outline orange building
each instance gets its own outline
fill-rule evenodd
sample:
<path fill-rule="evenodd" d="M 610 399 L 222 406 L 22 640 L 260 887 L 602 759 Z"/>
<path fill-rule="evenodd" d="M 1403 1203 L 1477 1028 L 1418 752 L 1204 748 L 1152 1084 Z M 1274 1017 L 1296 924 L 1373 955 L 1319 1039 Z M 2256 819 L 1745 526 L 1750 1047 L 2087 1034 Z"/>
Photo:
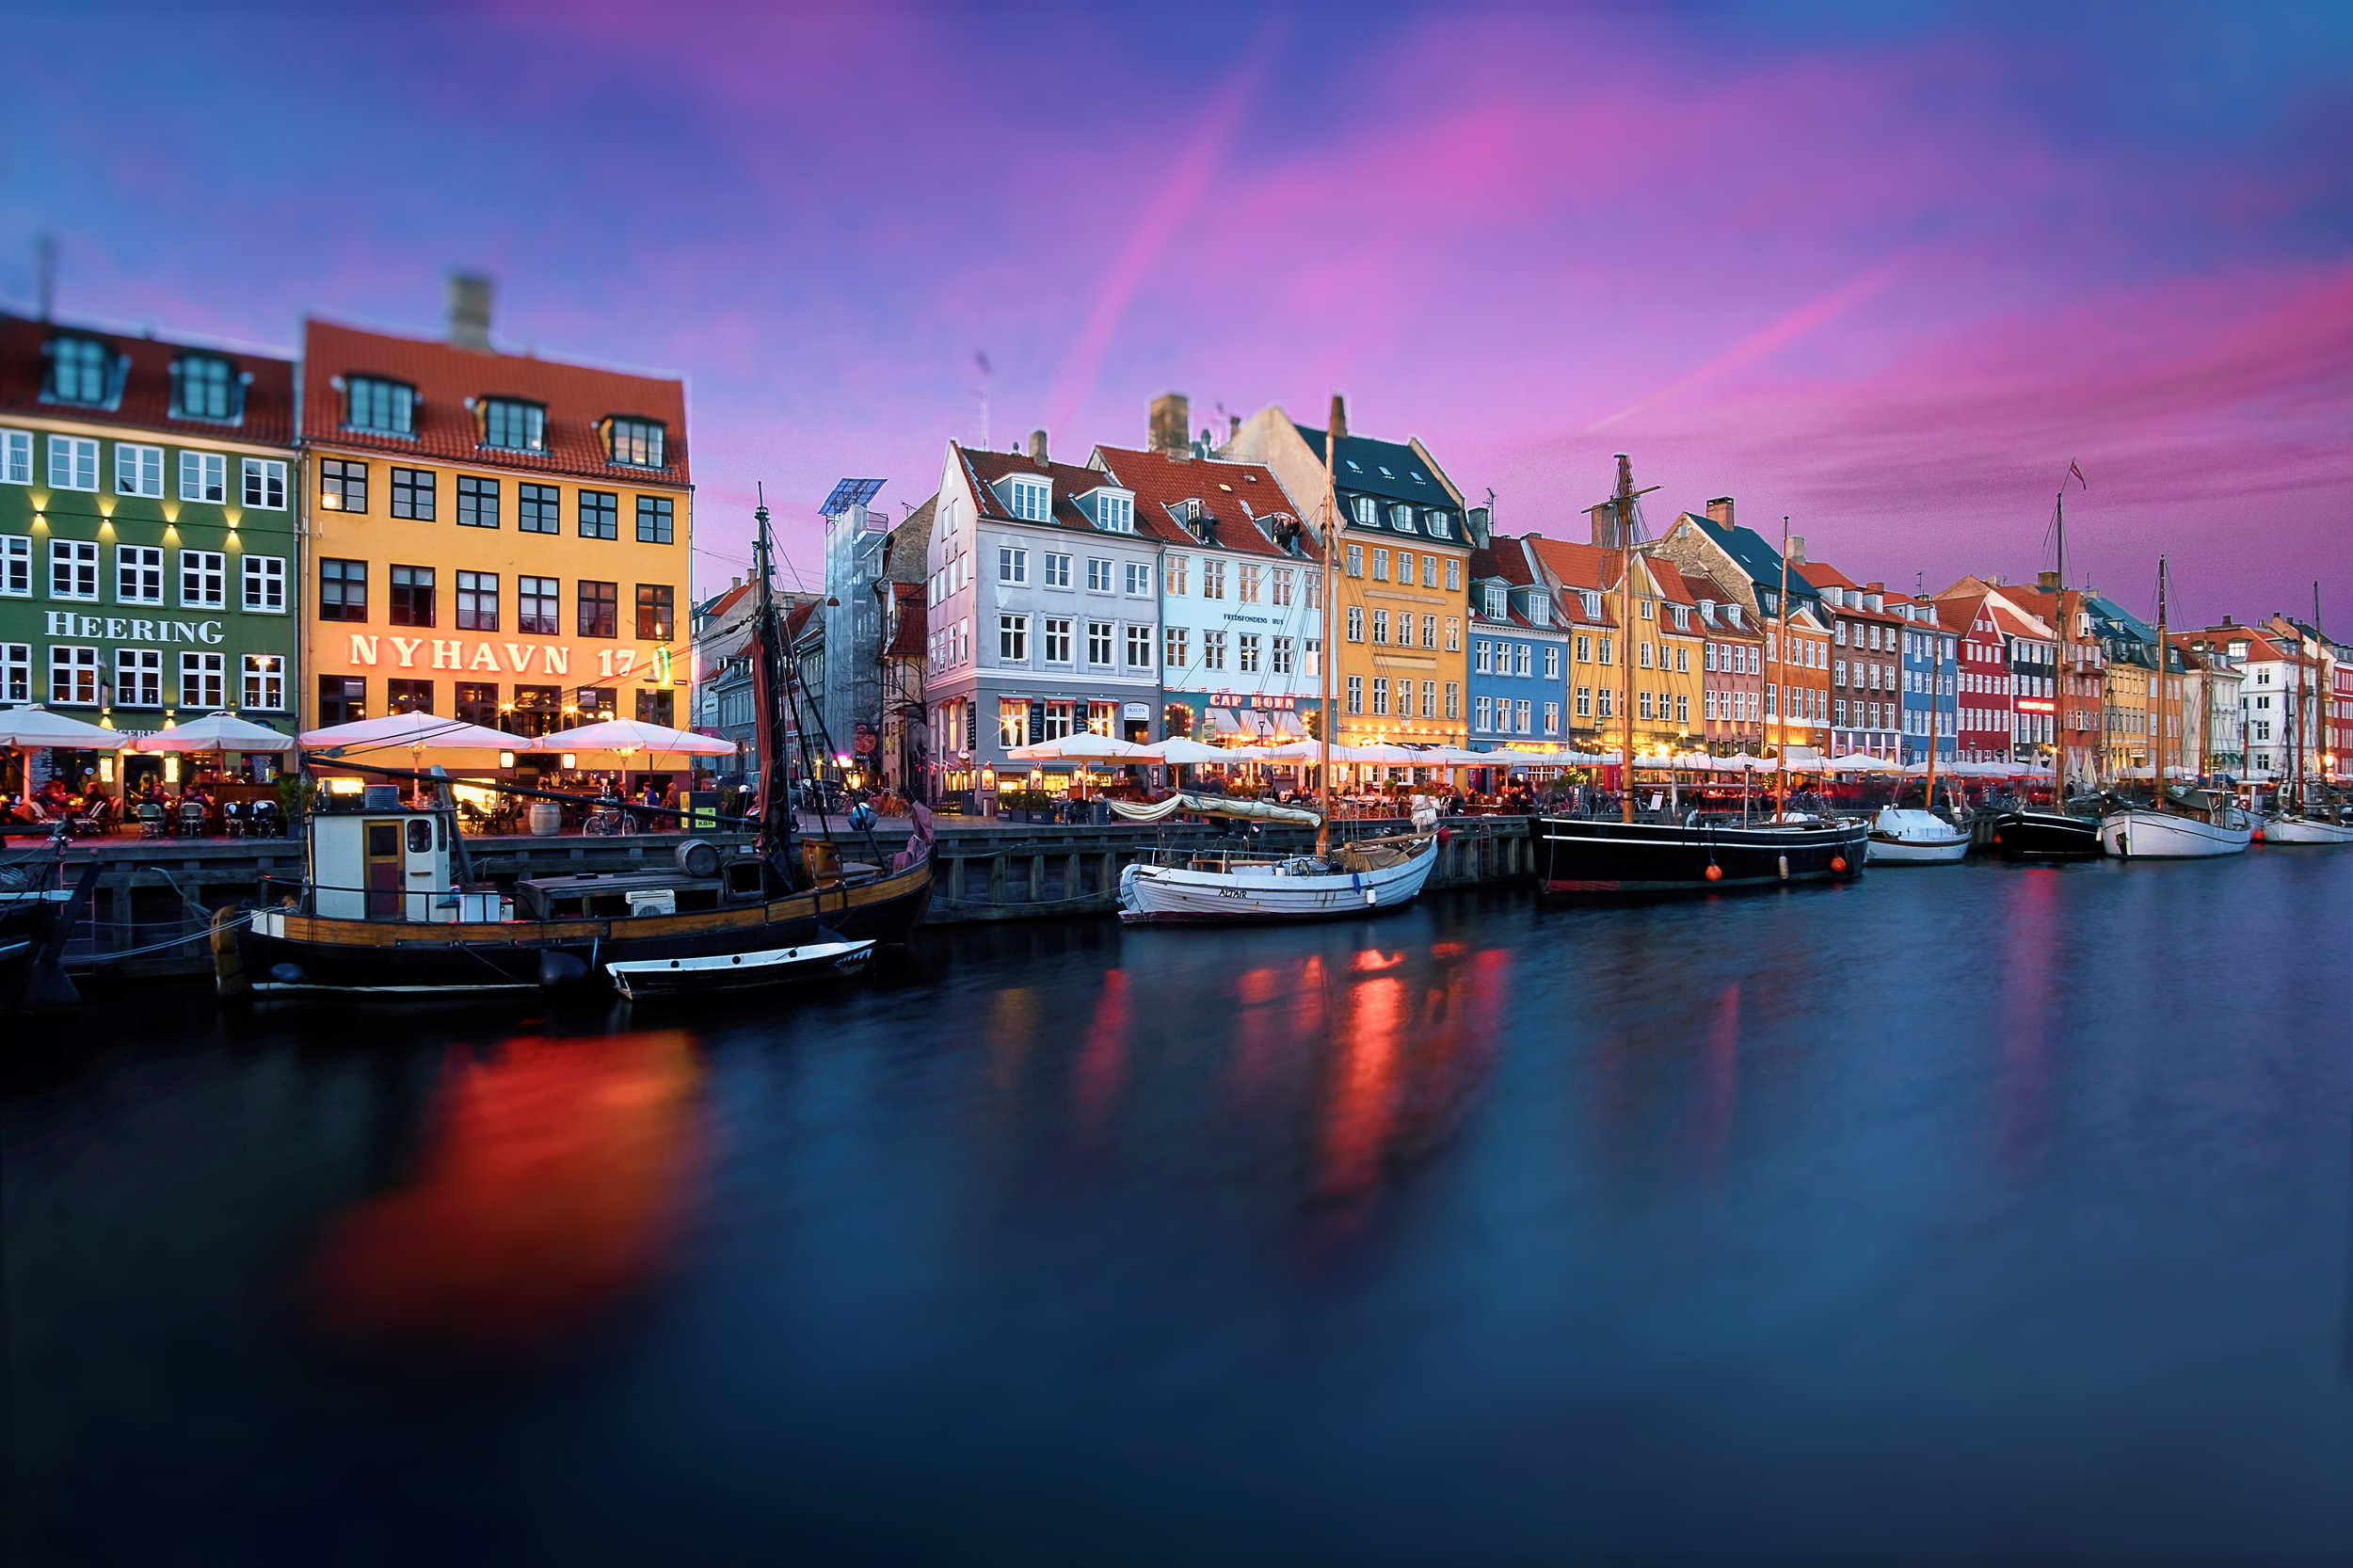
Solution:
<path fill-rule="evenodd" d="M 682 383 L 497 352 L 488 344 L 487 286 L 455 285 L 451 341 L 401 338 L 317 321 L 306 322 L 302 408 L 308 552 L 302 567 L 307 627 L 306 727 L 416 709 L 534 735 L 616 715 L 681 726 L 689 716 L 686 639 L 692 527 Z"/>

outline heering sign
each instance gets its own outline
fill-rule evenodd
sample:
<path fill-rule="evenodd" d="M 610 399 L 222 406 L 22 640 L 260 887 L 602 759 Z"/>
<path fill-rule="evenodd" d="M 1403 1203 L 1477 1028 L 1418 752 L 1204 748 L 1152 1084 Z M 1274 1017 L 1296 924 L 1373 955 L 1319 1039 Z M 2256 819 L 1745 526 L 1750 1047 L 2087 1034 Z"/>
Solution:
<path fill-rule="evenodd" d="M 118 642 L 152 643 L 193 643 L 217 647 L 226 640 L 222 622 L 215 619 L 196 622 L 129 617 L 85 616 L 71 612 L 46 612 L 47 635 L 53 638 L 76 637 Z"/>

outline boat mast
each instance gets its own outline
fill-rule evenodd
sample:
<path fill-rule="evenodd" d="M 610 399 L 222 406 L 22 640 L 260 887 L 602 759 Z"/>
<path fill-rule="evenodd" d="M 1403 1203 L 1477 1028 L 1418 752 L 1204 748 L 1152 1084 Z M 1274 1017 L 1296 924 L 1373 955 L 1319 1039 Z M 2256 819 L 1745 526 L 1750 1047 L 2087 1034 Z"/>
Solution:
<path fill-rule="evenodd" d="M 2313 696 L 2322 703 L 2320 712 L 2324 720 L 2329 713 L 2320 676 L 2326 673 L 2322 659 L 2323 648 L 2320 584 L 2315 579 L 2313 585 L 2314 620 L 2313 629 Z M 2327 748 L 2325 743 L 2325 731 L 2316 724 L 2316 744 L 2320 744 L 2324 760 L 2323 793 L 2325 803 L 2328 787 L 2326 769 Z M 2308 783 L 2306 790 L 2306 810 L 2310 814 L 2311 790 Z"/>
<path fill-rule="evenodd" d="M 1776 605 L 1777 630 L 1774 644 L 1776 703 L 1778 723 L 1776 808 L 1777 819 L 1786 820 L 1787 778 L 1786 761 L 1789 718 L 1787 712 L 1789 692 L 1785 683 L 1788 615 L 1787 611 L 1789 517 L 1785 515 L 1781 547 L 1781 584 Z M 1930 788 L 1932 792 L 1933 775 L 1931 770 Z"/>
<path fill-rule="evenodd" d="M 1634 811 L 1634 600 L 1631 574 L 1632 556 L 1631 540 L 1633 509 L 1635 502 L 1629 457 L 1624 454 L 1617 455 L 1618 472 L 1614 501 L 1620 553 L 1622 600 L 1621 616 L 1622 813 L 1622 823 L 1632 824 Z"/>
<path fill-rule="evenodd" d="M 755 616 L 756 742 L 760 754 L 760 780 L 757 812 L 761 852 L 792 889 L 801 888 L 806 880 L 794 848 L 794 829 L 782 734 L 784 727 L 776 705 L 789 697 L 783 640 L 772 591 L 770 521 L 762 488 L 756 506 L 753 574 L 758 604 Z"/>
<path fill-rule="evenodd" d="M 1337 432 L 1344 411 L 1341 395 L 1334 393 L 1326 431 L 1326 482 L 1322 540 L 1322 696 L 1320 732 L 1319 802 L 1321 810 L 1315 853 L 1320 860 L 1328 855 L 1331 811 L 1331 739 L 1336 721 L 1337 643 L 1335 636 L 1335 556 L 1337 546 L 1337 520 L 1335 478 Z"/>
<path fill-rule="evenodd" d="M 2155 734 L 2152 760 L 2153 771 L 2152 779 L 2153 803 L 2161 808 L 2168 799 L 2165 787 L 2167 726 L 2166 695 L 2169 662 L 2167 645 L 2167 558 L 2161 553 L 2157 588 L 2157 635 L 2155 686 L 2154 692 L 2156 707 Z"/>
<path fill-rule="evenodd" d="M 2065 565 L 2063 479 L 2055 504 L 2056 563 L 2057 600 L 2059 621 L 2059 662 L 2058 699 L 2055 709 L 2055 758 L 2054 809 L 2063 808 L 2066 794 L 2067 747 L 2065 726 L 2071 710 L 2067 699 L 2071 687 L 2073 617 L 2070 612 Z"/>

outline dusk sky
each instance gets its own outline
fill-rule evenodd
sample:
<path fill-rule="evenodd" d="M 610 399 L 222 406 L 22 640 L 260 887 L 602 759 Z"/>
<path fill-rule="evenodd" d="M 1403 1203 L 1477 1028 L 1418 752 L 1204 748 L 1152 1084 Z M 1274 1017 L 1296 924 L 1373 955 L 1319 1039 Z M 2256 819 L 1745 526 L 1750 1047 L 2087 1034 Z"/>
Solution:
<path fill-rule="evenodd" d="M 10 52 L 58 68 L 15 71 L 0 122 L 0 308 L 30 307 L 35 235 L 57 236 L 62 317 L 294 350 L 303 314 L 437 334 L 449 268 L 490 272 L 502 344 L 687 378 L 702 590 L 742 568 L 754 481 L 764 481 L 794 564 L 814 584 L 816 504 L 840 475 L 881 476 L 893 509 L 933 492 L 946 439 L 979 435 L 979 352 L 991 361 L 989 436 L 1001 447 L 1044 425 L 1060 457 L 1144 439 L 1148 400 L 1181 389 L 1200 424 L 1278 401 L 1313 424 L 1337 388 L 1366 434 L 1421 437 L 1476 502 L 1492 487 L 1501 530 L 1577 536 L 1622 449 L 1653 496 L 1652 526 L 1723 493 L 1762 531 L 1788 513 L 1816 557 L 1894 586 L 2046 567 L 2050 503 L 2072 458 L 2090 480 L 2067 502 L 2074 570 L 2145 613 L 2164 549 L 2189 616 L 2306 610 L 2317 576 L 2338 633 L 2353 625 L 2353 7 L 1235 8 L 1186 6 L 752 8 L 217 9 L 11 7 Z"/>

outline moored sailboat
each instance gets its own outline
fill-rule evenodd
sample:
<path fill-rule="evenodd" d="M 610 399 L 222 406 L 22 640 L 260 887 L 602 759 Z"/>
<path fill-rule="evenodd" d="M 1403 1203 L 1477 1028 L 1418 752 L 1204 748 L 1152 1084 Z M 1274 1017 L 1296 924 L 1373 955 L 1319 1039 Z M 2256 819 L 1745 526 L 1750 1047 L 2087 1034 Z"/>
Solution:
<path fill-rule="evenodd" d="M 2262 824 L 2262 842 L 2285 845 L 2335 845 L 2353 842 L 2353 823 L 2343 801 L 2330 798 L 2324 786 L 2316 789 L 2310 767 L 2306 733 L 2319 699 L 2321 670 L 2309 668 L 2301 630 L 2297 632 L 2297 694 L 2288 718 L 2294 751 L 2294 779 L 2291 792 L 2284 792 L 2279 810 Z M 2314 583 L 2313 641 L 2320 643 L 2320 584 Z"/>
<path fill-rule="evenodd" d="M 2209 858 L 2245 852 L 2251 841 L 2254 823 L 2224 792 L 2176 788 L 2167 784 L 2169 729 L 2167 708 L 2171 664 L 2167 634 L 2167 563 L 2159 557 L 2156 653 L 2151 683 L 2156 716 L 2153 722 L 2151 774 L 2152 805 L 2126 807 L 2103 818 L 2099 831 L 2105 852 L 2121 858 L 2154 859 Z"/>
<path fill-rule="evenodd" d="M 2078 813 L 2067 808 L 2069 747 L 2064 728 L 2070 708 L 2063 700 L 2057 706 L 2053 775 L 2054 805 L 2048 808 L 2023 806 L 1998 814 L 1992 826 L 1991 840 L 1996 852 L 2005 862 L 2094 860 L 2105 855 L 2096 814 Z M 2053 525 L 2056 551 L 2055 597 L 2060 690 L 2063 696 L 2079 675 L 2075 619 L 2077 612 L 2073 592 L 2066 587 L 2065 478 L 2055 496 Z M 2080 470 L 2071 463 L 2069 475 L 2084 483 Z"/>

